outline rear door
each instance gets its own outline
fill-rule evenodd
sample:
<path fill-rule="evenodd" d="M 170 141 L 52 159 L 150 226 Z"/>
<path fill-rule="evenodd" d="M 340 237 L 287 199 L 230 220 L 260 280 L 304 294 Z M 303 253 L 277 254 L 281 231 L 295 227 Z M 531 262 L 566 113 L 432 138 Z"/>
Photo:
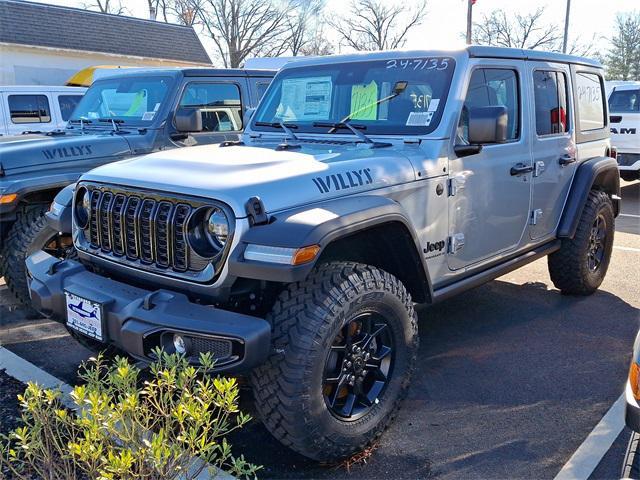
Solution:
<path fill-rule="evenodd" d="M 532 206 L 529 231 L 531 239 L 540 239 L 553 234 L 558 223 L 577 164 L 573 116 L 572 94 L 570 88 L 570 71 L 568 65 L 545 62 L 528 62 L 527 80 L 530 86 L 532 107 L 529 113 L 532 128 L 530 132 L 534 167 Z"/>
<path fill-rule="evenodd" d="M 528 101 L 523 81 L 526 77 L 524 61 L 504 59 L 496 60 L 484 59 L 472 69 L 458 129 L 456 144 L 468 144 L 468 126 L 466 112 L 475 107 L 505 106 L 508 114 L 507 139 L 505 143 L 484 145 L 480 153 L 450 160 L 449 169 L 453 193 L 449 198 L 450 250 L 448 257 L 449 268 L 453 270 L 469 267 L 486 260 L 495 259 L 514 251 L 521 245 L 526 229 L 530 203 L 531 168 L 530 139 L 528 125 L 522 112 L 528 112 Z"/>

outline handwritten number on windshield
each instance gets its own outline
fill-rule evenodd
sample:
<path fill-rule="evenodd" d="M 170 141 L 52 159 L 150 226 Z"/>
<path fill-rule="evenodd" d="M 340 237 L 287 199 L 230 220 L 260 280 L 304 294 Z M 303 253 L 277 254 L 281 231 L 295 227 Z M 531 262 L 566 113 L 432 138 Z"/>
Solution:
<path fill-rule="evenodd" d="M 404 70 L 408 69 L 417 70 L 444 70 L 448 68 L 449 62 L 447 58 L 433 58 L 429 59 L 407 59 L 391 60 L 387 61 L 386 66 L 387 69 L 400 69 Z"/>

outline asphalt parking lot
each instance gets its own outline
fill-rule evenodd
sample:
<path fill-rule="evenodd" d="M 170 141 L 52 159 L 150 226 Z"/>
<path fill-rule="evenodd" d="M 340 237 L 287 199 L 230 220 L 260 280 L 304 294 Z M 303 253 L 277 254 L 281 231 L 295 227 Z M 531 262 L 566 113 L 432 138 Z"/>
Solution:
<path fill-rule="evenodd" d="M 554 478 L 623 391 L 632 345 L 640 321 L 640 182 L 623 184 L 623 211 L 616 224 L 617 233 L 609 273 L 599 292 L 587 298 L 563 296 L 550 283 L 545 258 L 456 298 L 420 311 L 421 348 L 417 373 L 404 408 L 367 463 L 350 467 L 318 466 L 282 447 L 255 421 L 232 439 L 238 453 L 243 453 L 248 460 L 265 466 L 261 478 Z M 90 354 L 68 336 L 61 325 L 42 319 L 28 319 L 12 303 L 4 287 L 0 287 L 0 344 L 67 383 L 74 383 L 77 365 Z M 629 433 L 624 430 L 589 478 L 617 478 Z M 243 397 L 245 409 L 252 410 L 250 393 Z"/>

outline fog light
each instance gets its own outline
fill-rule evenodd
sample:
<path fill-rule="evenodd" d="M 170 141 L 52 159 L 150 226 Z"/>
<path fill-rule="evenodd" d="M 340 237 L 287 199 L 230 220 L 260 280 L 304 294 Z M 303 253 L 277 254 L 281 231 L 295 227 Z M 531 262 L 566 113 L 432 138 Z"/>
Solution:
<path fill-rule="evenodd" d="M 174 334 L 173 337 L 173 342 L 174 348 L 176 353 L 183 355 L 187 353 L 188 348 L 188 344 L 186 339 L 180 335 L 178 334 Z"/>

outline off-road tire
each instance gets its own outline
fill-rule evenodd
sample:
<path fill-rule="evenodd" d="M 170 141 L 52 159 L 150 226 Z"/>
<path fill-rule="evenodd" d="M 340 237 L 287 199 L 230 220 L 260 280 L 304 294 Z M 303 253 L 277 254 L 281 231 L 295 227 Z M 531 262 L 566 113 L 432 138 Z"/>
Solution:
<path fill-rule="evenodd" d="M 45 216 L 47 205 L 37 205 L 24 208 L 19 212 L 18 217 L 5 238 L 0 255 L 0 275 L 3 276 L 10 292 L 20 303 L 28 309 L 27 315 L 37 314 L 32 308 L 29 295 L 25 260 L 32 253 L 42 248 L 56 233 L 48 224 Z M 78 255 L 74 250 L 64 258 L 74 258 Z"/>
<path fill-rule="evenodd" d="M 621 478 L 626 479 L 640 480 L 640 434 L 632 431 L 628 444 L 621 471 Z"/>
<path fill-rule="evenodd" d="M 548 266 L 551 279 L 553 283 L 563 294 L 588 295 L 596 291 L 604 279 L 609 265 L 614 239 L 614 211 L 611 199 L 604 191 L 591 190 L 585 205 L 575 234 L 572 239 L 562 239 L 561 249 L 548 256 Z M 588 266 L 591 230 L 599 214 L 605 221 L 605 231 L 604 256 L 599 266 L 595 271 L 591 271 Z"/>
<path fill-rule="evenodd" d="M 272 326 L 272 354 L 266 362 L 251 373 L 250 379 L 258 412 L 267 429 L 283 444 L 312 459 L 324 462 L 331 462 L 348 457 L 372 444 L 384 431 L 395 417 L 408 390 L 418 350 L 417 319 L 411 297 L 401 282 L 390 274 L 375 267 L 349 262 L 333 262 L 316 267 L 306 280 L 291 284 L 280 295 L 267 318 Z M 379 402 L 374 404 L 362 417 L 350 421 L 337 418 L 329 409 L 323 396 L 322 385 L 326 358 L 337 332 L 365 310 L 384 312 L 386 322 L 395 336 L 395 354 L 392 374 Z"/>

